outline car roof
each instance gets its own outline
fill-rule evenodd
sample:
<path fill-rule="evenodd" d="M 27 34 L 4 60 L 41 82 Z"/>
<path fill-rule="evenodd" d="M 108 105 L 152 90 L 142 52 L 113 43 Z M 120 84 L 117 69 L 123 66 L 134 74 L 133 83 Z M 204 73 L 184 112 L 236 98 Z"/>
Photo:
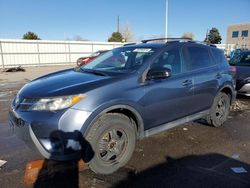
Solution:
<path fill-rule="evenodd" d="M 194 46 L 207 47 L 215 49 L 217 49 L 216 45 L 213 44 L 208 42 L 199 41 L 195 41 L 191 38 L 187 37 L 183 37 L 179 38 L 156 38 L 144 40 L 140 41 L 143 43 L 130 43 L 124 44 L 123 48 L 124 47 L 128 47 L 141 48 L 156 48 L 156 47 L 160 48 L 171 45 L 172 44 L 182 46 Z M 158 42 L 152 42 L 154 41 L 160 41 Z"/>
<path fill-rule="evenodd" d="M 175 42 L 159 43 L 152 42 L 148 43 L 144 43 L 130 44 L 125 45 L 124 47 L 141 48 L 160 48 L 168 46 L 168 45 L 177 44 L 181 46 L 192 46 L 209 47 L 215 49 L 216 49 L 220 50 L 213 45 L 208 45 L 203 43 L 199 43 L 194 41 L 183 42 L 173 41 Z"/>

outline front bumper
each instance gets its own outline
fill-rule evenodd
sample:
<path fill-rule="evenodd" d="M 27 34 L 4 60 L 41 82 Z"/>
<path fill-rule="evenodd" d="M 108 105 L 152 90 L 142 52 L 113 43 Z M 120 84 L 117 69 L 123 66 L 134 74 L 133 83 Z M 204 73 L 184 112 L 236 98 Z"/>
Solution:
<path fill-rule="evenodd" d="M 86 147 L 87 142 L 85 140 L 81 131 L 84 124 L 88 117 L 90 116 L 91 112 L 84 111 L 73 109 L 68 109 L 64 111 L 58 112 L 25 112 L 15 111 L 13 108 L 9 113 L 9 124 L 12 128 L 18 137 L 24 141 L 31 149 L 36 150 L 44 157 L 48 159 L 59 160 L 59 161 L 72 160 L 81 157 L 81 152 L 83 147 Z"/>

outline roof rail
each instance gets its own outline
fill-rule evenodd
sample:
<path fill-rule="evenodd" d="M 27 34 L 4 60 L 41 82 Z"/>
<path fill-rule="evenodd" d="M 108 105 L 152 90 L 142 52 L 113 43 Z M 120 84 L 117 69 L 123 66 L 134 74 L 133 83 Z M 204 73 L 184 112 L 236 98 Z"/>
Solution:
<path fill-rule="evenodd" d="M 159 41 L 164 40 L 166 42 L 183 41 L 192 41 L 192 39 L 190 38 L 154 38 L 156 39 L 151 39 L 143 40 L 140 42 L 145 43 L 153 41 Z"/>
<path fill-rule="evenodd" d="M 182 38 L 159 38 L 151 39 L 143 40 L 140 42 L 145 43 L 153 41 L 159 41 L 163 40 L 167 43 L 168 42 L 189 42 L 202 44 L 211 46 L 215 47 L 217 46 L 211 43 L 202 41 L 196 41 L 191 39 L 193 38 L 184 37 Z"/>
<path fill-rule="evenodd" d="M 209 42 L 199 41 L 187 41 L 189 42 L 198 43 L 199 44 L 208 45 L 214 47 L 218 47 L 216 45 Z"/>
<path fill-rule="evenodd" d="M 135 45 L 137 43 L 127 43 L 122 46 L 124 46 Z"/>

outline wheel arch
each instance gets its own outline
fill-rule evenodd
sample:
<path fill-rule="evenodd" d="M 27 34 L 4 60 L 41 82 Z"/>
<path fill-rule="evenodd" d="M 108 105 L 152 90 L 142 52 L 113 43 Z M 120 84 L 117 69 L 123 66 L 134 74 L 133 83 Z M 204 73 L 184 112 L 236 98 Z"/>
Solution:
<path fill-rule="evenodd" d="M 231 105 L 233 101 L 234 101 L 235 97 L 235 91 L 231 85 L 227 84 L 225 85 L 224 86 L 220 88 L 219 92 L 222 92 L 228 94 L 226 95 L 230 95 L 230 101 Z"/>
<path fill-rule="evenodd" d="M 137 139 L 143 138 L 144 136 L 144 125 L 143 120 L 139 112 L 135 108 L 130 105 L 124 104 L 120 104 L 122 105 L 113 105 L 100 110 L 97 110 L 99 111 L 95 113 L 94 117 L 88 126 L 85 132 L 85 136 L 89 131 L 90 129 L 97 120 L 103 115 L 109 113 L 119 113 L 124 115 L 130 118 L 135 122 L 136 134 Z"/>

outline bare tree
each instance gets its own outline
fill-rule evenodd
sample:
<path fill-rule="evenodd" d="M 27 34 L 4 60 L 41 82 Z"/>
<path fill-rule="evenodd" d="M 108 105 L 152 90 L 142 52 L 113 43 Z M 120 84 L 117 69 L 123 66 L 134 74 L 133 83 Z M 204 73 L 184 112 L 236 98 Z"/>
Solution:
<path fill-rule="evenodd" d="M 121 26 L 121 33 L 125 41 L 123 42 L 132 42 L 136 40 L 135 37 L 135 35 L 131 26 L 128 22 L 124 24 Z"/>
<path fill-rule="evenodd" d="M 190 39 L 194 40 L 194 34 L 191 32 L 186 32 L 182 34 L 182 38 L 192 38 Z"/>
<path fill-rule="evenodd" d="M 88 40 L 83 38 L 79 35 L 77 35 L 73 37 L 73 40 L 78 41 L 88 41 Z"/>
<path fill-rule="evenodd" d="M 75 35 L 75 36 L 71 38 L 71 37 L 64 38 L 66 39 L 64 40 L 71 41 L 90 41 L 87 39 L 83 38 L 79 35 Z"/>

